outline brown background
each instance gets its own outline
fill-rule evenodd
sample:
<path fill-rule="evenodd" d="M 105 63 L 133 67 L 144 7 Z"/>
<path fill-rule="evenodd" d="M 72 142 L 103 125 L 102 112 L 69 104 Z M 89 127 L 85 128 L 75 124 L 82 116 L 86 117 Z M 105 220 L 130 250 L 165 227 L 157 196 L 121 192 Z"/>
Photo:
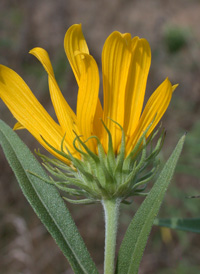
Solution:
<path fill-rule="evenodd" d="M 147 98 L 156 87 L 168 76 L 172 83 L 180 84 L 173 97 L 170 107 L 162 120 L 167 131 L 167 135 L 161 158 L 162 162 L 166 160 L 181 134 L 188 130 L 188 139 L 177 172 L 164 201 L 160 216 L 199 217 L 199 199 L 185 199 L 186 196 L 200 193 L 199 181 L 200 141 L 200 79 L 200 1 L 196 0 L 154 0 L 111 0 L 107 1 L 81 0 L 42 0 L 12 1 L 0 0 L 0 63 L 9 66 L 20 74 L 46 109 L 55 117 L 48 93 L 47 76 L 40 64 L 34 57 L 27 54 L 30 49 L 37 46 L 43 47 L 49 52 L 57 79 L 65 97 L 74 110 L 76 106 L 77 87 L 63 50 L 63 43 L 64 35 L 69 26 L 75 23 L 82 23 L 82 28 L 92 54 L 100 66 L 101 60 L 101 50 L 106 37 L 113 31 L 130 32 L 133 36 L 137 35 L 148 40 L 152 49 L 152 63 L 147 88 Z M 22 194 L 14 176 L 1 150 L 0 151 L 0 273 L 13 274 L 72 273 L 68 264 L 56 245 L 44 228 Z M 200 240 L 197 234 L 173 231 L 169 233 L 154 227 L 142 261 L 140 273 L 198 273 L 200 257 Z M 102 271 L 104 236 L 103 214 L 100 206 L 84 206 L 68 205 L 79 229 L 98 267 Z M 122 240 L 123 234 L 135 211 L 142 199 L 138 197 L 130 207 L 122 206 L 118 242 Z M 13 127 L 15 121 L 4 104 L 0 100 L 0 118 Z M 17 132 L 26 144 L 33 150 L 39 147 L 38 143 L 25 131 Z M 172 50 L 177 38 L 182 41 L 178 49 Z M 174 39 L 173 32 L 177 33 Z M 102 90 L 99 95 L 102 99 Z"/>

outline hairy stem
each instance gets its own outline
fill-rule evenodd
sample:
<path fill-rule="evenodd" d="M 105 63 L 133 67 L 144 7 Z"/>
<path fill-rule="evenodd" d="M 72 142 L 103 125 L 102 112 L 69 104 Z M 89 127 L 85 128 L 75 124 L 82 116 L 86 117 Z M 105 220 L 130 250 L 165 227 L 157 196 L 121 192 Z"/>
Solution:
<path fill-rule="evenodd" d="M 102 202 L 104 210 L 105 216 L 105 240 L 104 269 L 104 274 L 112 274 L 114 273 L 115 265 L 115 258 L 116 240 L 118 224 L 119 210 L 120 200 L 118 199 L 113 199 L 111 200 L 103 200 Z"/>

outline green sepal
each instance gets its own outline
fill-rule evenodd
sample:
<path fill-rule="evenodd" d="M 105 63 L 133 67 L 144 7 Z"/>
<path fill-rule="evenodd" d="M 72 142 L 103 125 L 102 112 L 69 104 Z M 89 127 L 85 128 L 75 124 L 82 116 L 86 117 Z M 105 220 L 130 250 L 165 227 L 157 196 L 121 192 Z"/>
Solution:
<path fill-rule="evenodd" d="M 126 180 L 123 184 L 121 184 L 116 193 L 118 195 L 119 192 L 121 196 L 126 196 L 125 192 L 128 193 L 130 193 L 132 188 L 132 186 L 134 183 L 134 179 L 137 175 L 142 167 L 143 163 L 144 164 L 146 156 L 146 145 L 145 147 L 146 142 L 145 138 L 143 139 L 144 147 L 142 151 L 140 160 L 138 164 L 137 163 L 136 161 L 133 162 L 134 166 L 133 166 L 132 170 L 128 176 Z M 128 192 L 127 190 L 128 188 Z"/>
<path fill-rule="evenodd" d="M 142 177 L 143 178 L 138 179 L 138 183 L 135 184 L 132 189 L 133 195 L 136 190 L 137 192 L 137 188 L 142 185 L 149 183 L 154 177 L 157 173 L 158 169 L 159 171 L 160 164 L 159 166 L 159 161 L 157 161 L 157 166 L 156 164 L 149 173 Z"/>
<path fill-rule="evenodd" d="M 123 164 L 125 157 L 125 145 L 126 147 L 125 138 L 125 133 L 122 127 L 118 124 L 118 125 L 121 129 L 122 133 L 121 144 L 119 153 L 117 157 L 117 162 L 116 166 L 115 173 L 118 172 L 120 172 L 122 170 Z"/>
<path fill-rule="evenodd" d="M 101 168 L 96 170 L 99 171 L 99 175 L 102 176 L 102 183 L 103 181 L 107 182 L 112 181 L 113 178 L 106 165 L 107 162 L 106 157 L 107 157 L 104 151 L 102 144 L 100 142 L 99 138 L 97 136 L 93 136 L 97 141 L 98 152 L 99 160 L 100 161 L 99 164 Z M 106 185 L 104 184 L 103 186 L 101 183 L 102 187 Z M 101 175 L 100 173 L 101 171 Z M 100 179 L 99 181 L 101 181 Z"/>
<path fill-rule="evenodd" d="M 113 170 L 115 170 L 116 165 L 115 158 L 114 149 L 113 151 L 112 137 L 111 133 L 103 121 L 104 120 L 101 120 L 104 127 L 108 134 L 108 145 L 107 160 L 107 165 L 110 172 L 112 175 Z"/>
<path fill-rule="evenodd" d="M 132 163 L 133 161 L 137 156 L 141 150 L 142 149 L 143 149 L 142 143 L 145 137 L 153 122 L 152 121 L 146 129 L 141 136 L 133 149 L 125 159 L 124 161 L 123 168 L 125 169 L 129 169 L 130 165 L 131 161 Z"/>
<path fill-rule="evenodd" d="M 82 199 L 78 200 L 70 199 L 66 197 L 64 197 L 62 198 L 68 202 L 72 203 L 73 204 L 82 204 L 86 205 L 98 203 L 99 202 L 100 204 L 100 201 L 95 200 L 91 199 Z"/>
<path fill-rule="evenodd" d="M 64 136 L 61 142 L 61 150 L 58 150 L 55 148 L 42 137 L 44 136 L 41 136 L 42 139 L 49 147 L 50 148 L 55 152 L 61 156 L 67 159 L 68 160 L 70 160 L 70 157 L 63 151 L 62 150 L 62 146 L 65 135 Z"/>
<path fill-rule="evenodd" d="M 76 173 L 76 170 L 72 169 L 73 168 L 67 165 L 65 164 L 67 163 L 62 162 L 59 160 L 55 158 L 50 158 L 45 155 L 40 153 L 39 149 L 37 150 L 35 150 L 35 152 L 43 161 L 43 163 L 48 163 L 52 164 L 56 167 L 68 172 L 70 172 L 70 174 Z"/>
<path fill-rule="evenodd" d="M 156 157 L 160 150 L 163 143 L 163 139 L 164 134 L 162 133 L 155 147 L 148 150 L 147 146 L 159 132 L 159 128 L 156 132 L 151 133 L 146 141 L 146 135 L 152 124 L 152 122 L 143 133 L 139 140 L 130 154 L 125 159 L 125 149 L 126 145 L 125 140 L 125 134 L 123 128 L 116 122 L 112 120 L 120 129 L 122 134 L 121 142 L 121 146 L 118 154 L 116 156 L 113 149 L 111 132 L 102 121 L 104 127 L 108 134 L 108 152 L 106 155 L 102 144 L 97 136 L 92 136 L 85 141 L 84 141 L 75 132 L 75 138 L 73 142 L 74 149 L 81 155 L 81 159 L 75 158 L 67 147 L 64 148 L 64 144 L 65 134 L 62 140 L 61 147 L 61 153 L 63 157 L 66 151 L 67 159 L 71 161 L 71 166 L 67 168 L 63 167 L 63 164 L 56 162 L 54 168 L 54 162 L 46 157 L 42 156 L 45 168 L 55 177 L 55 186 L 57 179 L 66 184 L 66 180 L 70 182 L 68 185 L 77 186 L 77 180 L 80 184 L 80 191 L 81 189 L 81 181 L 84 186 L 83 189 L 85 192 L 83 196 L 87 198 L 100 200 L 103 199 L 113 199 L 118 198 L 122 201 L 127 199 L 128 197 L 136 195 L 142 195 L 140 186 L 149 183 L 158 170 L 159 164 Z M 87 147 L 87 141 L 92 138 L 96 139 L 98 151 L 97 155 Z M 69 190 L 69 196 L 74 192 Z M 69 187 L 65 187 L 66 193 Z M 85 185 L 89 188 L 86 190 Z M 149 167 L 151 170 L 149 173 Z"/>
<path fill-rule="evenodd" d="M 74 147 L 78 152 L 78 150 L 75 144 L 76 140 L 80 141 L 79 142 L 83 147 L 86 151 L 87 153 L 82 154 L 84 155 L 87 159 L 88 155 L 97 163 L 99 162 L 99 160 L 98 156 L 91 151 L 87 146 L 88 145 L 85 145 L 86 142 L 95 137 L 92 136 L 90 137 L 85 141 L 85 143 L 82 141 L 80 137 L 76 134 L 76 137 L 73 142 Z M 79 151 L 80 153 L 84 153 L 80 150 Z"/>
<path fill-rule="evenodd" d="M 94 195 L 95 197 L 95 192 L 91 190 L 88 186 L 82 183 L 83 182 L 75 178 L 66 177 L 66 180 L 64 181 L 54 181 L 50 176 L 49 179 L 42 177 L 35 173 L 30 171 L 28 171 L 28 172 L 46 183 L 57 186 L 60 189 L 72 195 L 73 195 L 73 188 L 69 188 L 65 186 L 66 185 L 70 186 L 71 185 L 75 186 L 81 189 L 79 190 L 77 190 L 74 195 L 77 195 L 79 192 L 79 195 Z M 57 176 L 57 173 L 54 174 L 51 170 L 46 167 L 46 169 L 50 171 L 53 174 L 61 179 L 63 179 L 63 176 Z M 63 186 L 65 187 L 60 186 L 60 184 L 65 185 Z M 69 193 L 68 191 L 69 189 Z M 81 191 L 82 190 L 84 191 Z"/>

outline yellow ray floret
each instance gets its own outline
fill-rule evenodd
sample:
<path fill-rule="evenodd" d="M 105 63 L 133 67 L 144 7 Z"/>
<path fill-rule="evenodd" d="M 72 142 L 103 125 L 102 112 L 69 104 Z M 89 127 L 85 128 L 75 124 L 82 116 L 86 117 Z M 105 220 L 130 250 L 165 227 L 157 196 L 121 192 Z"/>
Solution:
<path fill-rule="evenodd" d="M 73 148 L 74 132 L 72 131 L 76 131 L 78 135 L 76 124 L 77 122 L 76 116 L 75 114 L 66 101 L 63 96 L 56 81 L 51 63 L 48 54 L 44 49 L 40 48 L 34 48 L 28 53 L 30 53 L 36 57 L 41 63 L 45 69 L 48 74 L 49 89 L 51 97 L 52 102 L 59 122 L 62 128 L 66 135 L 66 140 L 72 150 Z"/>
<path fill-rule="evenodd" d="M 55 153 L 46 145 L 41 136 L 49 143 L 56 148 L 60 150 L 60 145 L 64 134 L 61 128 L 50 116 L 43 107 L 38 101 L 29 88 L 19 75 L 12 70 L 0 64 L 0 96 L 1 98 L 10 110 L 15 118 L 19 121 L 18 125 L 27 129 L 45 148 L 55 155 Z"/>
<path fill-rule="evenodd" d="M 151 61 L 151 52 L 149 44 L 145 39 L 140 39 L 137 37 L 131 38 L 130 33 L 122 34 L 116 31 L 111 34 L 106 40 L 103 48 L 102 55 L 103 103 L 103 108 L 99 99 L 99 84 L 100 80 L 98 67 L 94 58 L 90 55 L 89 50 L 82 31 L 81 25 L 76 24 L 70 27 L 66 33 L 64 40 L 64 47 L 66 54 L 75 76 L 78 86 L 78 92 L 76 114 L 71 108 L 66 101 L 57 83 L 48 53 L 43 48 L 35 48 L 30 51 L 42 64 L 48 75 L 48 79 L 50 95 L 58 121 L 58 124 L 54 121 L 38 101 L 26 84 L 19 75 L 12 70 L 0 64 L 0 97 L 8 107 L 18 122 L 14 126 L 14 130 L 25 128 L 49 151 L 57 157 L 69 164 L 69 161 L 64 159 L 49 147 L 44 140 L 57 150 L 61 150 L 61 142 L 65 135 L 64 147 L 77 158 L 81 158 L 80 153 L 74 147 L 73 142 L 76 135 L 82 136 L 81 138 L 94 153 L 98 153 L 96 139 L 89 138 L 94 135 L 98 137 L 106 153 L 108 150 L 108 129 L 111 133 L 114 152 L 116 154 L 120 152 L 121 137 L 122 133 L 120 128 L 117 124 L 123 127 L 126 139 L 126 156 L 130 153 L 143 133 L 148 127 L 152 123 L 146 135 L 146 139 L 151 133 L 159 122 L 169 105 L 173 92 L 178 85 L 172 86 L 168 78 L 157 88 L 148 101 L 142 113 L 146 87 Z"/>
<path fill-rule="evenodd" d="M 125 105 L 125 93 L 128 75 L 130 66 L 131 58 L 131 38 L 130 34 L 123 35 L 118 32 L 113 32 L 107 39 L 104 45 L 102 55 L 102 65 L 103 81 L 104 103 L 104 122 L 110 131 L 112 136 L 114 150 L 115 152 L 120 142 L 121 136 L 121 132 L 119 128 L 112 120 L 118 122 L 123 128 Z M 106 150 L 107 148 L 107 134 L 105 131 L 103 140 Z"/>

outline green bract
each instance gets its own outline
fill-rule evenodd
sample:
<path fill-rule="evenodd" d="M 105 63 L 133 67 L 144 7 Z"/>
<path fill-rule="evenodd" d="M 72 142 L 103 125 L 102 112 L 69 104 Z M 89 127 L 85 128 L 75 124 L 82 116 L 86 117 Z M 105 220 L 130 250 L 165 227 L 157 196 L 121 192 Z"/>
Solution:
<path fill-rule="evenodd" d="M 114 153 L 111 134 L 107 127 L 103 124 L 108 134 L 108 152 L 106 155 L 98 137 L 92 136 L 97 142 L 98 154 L 94 154 L 88 147 L 86 142 L 81 141 L 81 136 L 76 135 L 73 143 L 74 147 L 81 155 L 83 159 L 78 159 L 74 157 L 66 147 L 68 154 L 64 153 L 63 142 L 61 145 L 61 151 L 57 150 L 48 144 L 50 148 L 54 150 L 62 156 L 71 161 L 72 165 L 68 166 L 59 160 L 57 159 L 52 159 L 37 152 L 37 153 L 43 160 L 45 168 L 53 175 L 54 179 L 51 176 L 49 180 L 44 180 L 45 182 L 56 185 L 61 190 L 65 192 L 69 195 L 79 199 L 71 199 L 67 197 L 63 197 L 66 200 L 73 203 L 82 203 L 86 204 L 98 202 L 107 199 L 118 199 L 124 203 L 130 203 L 126 198 L 136 195 L 142 195 L 144 196 L 148 194 L 143 192 L 150 181 L 157 172 L 159 165 L 159 161 L 156 156 L 157 156 L 162 146 L 164 139 L 164 133 L 162 132 L 154 148 L 151 147 L 150 151 L 148 152 L 147 146 L 154 138 L 158 131 L 151 135 L 146 143 L 145 136 L 151 124 L 149 126 L 143 134 L 134 148 L 129 155 L 125 158 L 125 145 L 126 147 L 125 135 L 122 127 L 117 124 L 120 128 L 122 133 L 121 144 L 121 148 L 119 154 L 115 155 Z"/>

